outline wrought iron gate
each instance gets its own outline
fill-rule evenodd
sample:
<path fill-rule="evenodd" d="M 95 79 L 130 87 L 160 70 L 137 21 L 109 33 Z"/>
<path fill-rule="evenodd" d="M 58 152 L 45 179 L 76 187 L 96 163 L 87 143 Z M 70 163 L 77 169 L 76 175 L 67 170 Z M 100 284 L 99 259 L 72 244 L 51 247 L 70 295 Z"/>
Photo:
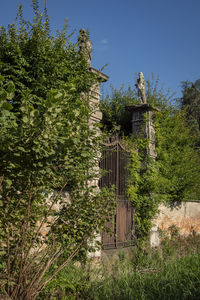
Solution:
<path fill-rule="evenodd" d="M 106 171 L 105 175 L 101 178 L 99 182 L 100 188 L 105 187 L 115 186 L 116 195 L 117 199 L 117 205 L 114 217 L 115 218 L 106 224 L 111 230 L 110 234 L 105 232 L 102 235 L 102 242 L 105 249 L 111 249 L 129 246 L 134 244 L 135 239 L 134 236 L 134 209 L 131 204 L 126 195 L 126 187 L 129 175 L 128 166 L 130 159 L 129 152 L 124 148 L 120 142 L 119 138 L 117 136 L 105 142 L 105 149 L 103 153 L 102 159 L 100 163 L 100 168 Z"/>

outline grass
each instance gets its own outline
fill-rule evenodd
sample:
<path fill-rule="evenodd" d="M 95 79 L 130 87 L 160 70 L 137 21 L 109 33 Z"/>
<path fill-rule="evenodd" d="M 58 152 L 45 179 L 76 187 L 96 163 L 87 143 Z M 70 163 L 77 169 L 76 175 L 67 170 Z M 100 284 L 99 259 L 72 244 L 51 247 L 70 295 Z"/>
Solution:
<path fill-rule="evenodd" d="M 101 280 L 93 282 L 92 288 L 90 294 L 90 299 L 119 299 L 123 300 L 132 299 L 200 299 L 200 255 L 189 255 L 171 264 L 163 266 L 162 270 L 158 271 L 151 268 L 134 272 L 129 270 L 129 272 L 122 268 L 118 273 L 114 273 L 107 275 Z"/>
<path fill-rule="evenodd" d="M 60 299 L 64 300 L 68 299 L 73 300 L 78 299 L 115 300 L 124 300 L 163 299 L 169 299 L 180 300 L 185 299 L 196 300 L 200 299 L 200 235 L 193 235 L 186 238 L 182 238 L 176 234 L 170 241 L 168 237 L 162 240 L 161 246 L 155 249 L 147 247 L 143 250 L 135 248 L 128 254 L 121 251 L 114 257 L 107 257 L 97 265 L 93 263 L 88 263 L 86 267 L 76 266 L 72 265 L 66 269 L 53 281 L 50 284 L 43 295 L 37 299 Z"/>

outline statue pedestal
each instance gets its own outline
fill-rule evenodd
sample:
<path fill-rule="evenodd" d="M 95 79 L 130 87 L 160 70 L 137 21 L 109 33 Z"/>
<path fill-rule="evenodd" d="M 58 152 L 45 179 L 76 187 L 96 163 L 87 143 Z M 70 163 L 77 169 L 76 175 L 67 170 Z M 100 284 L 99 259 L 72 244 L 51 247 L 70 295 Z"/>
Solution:
<path fill-rule="evenodd" d="M 158 109 L 157 108 L 153 108 L 150 104 L 144 103 L 132 106 L 128 106 L 127 105 L 126 110 L 132 112 L 132 131 L 134 138 L 140 138 L 138 137 L 150 139 L 149 140 L 149 147 L 148 151 L 150 156 L 154 158 L 156 158 L 155 144 L 155 131 L 153 119 L 154 111 L 158 111 Z"/>

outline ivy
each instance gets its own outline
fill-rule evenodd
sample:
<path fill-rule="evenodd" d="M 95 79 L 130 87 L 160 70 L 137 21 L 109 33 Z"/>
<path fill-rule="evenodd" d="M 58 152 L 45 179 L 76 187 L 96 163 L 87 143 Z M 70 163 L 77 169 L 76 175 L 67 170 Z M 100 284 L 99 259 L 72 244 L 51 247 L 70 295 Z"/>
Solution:
<path fill-rule="evenodd" d="M 134 219 L 136 227 L 137 244 L 142 246 L 143 242 L 148 238 L 152 224 L 152 219 L 158 211 L 158 206 L 161 201 L 155 196 L 156 188 L 156 182 L 158 178 L 158 171 L 156 167 L 155 161 L 147 155 L 148 139 L 141 139 L 139 138 L 133 141 L 129 141 L 129 145 L 131 145 L 130 155 L 129 178 L 127 189 L 127 195 L 133 206 L 135 211 L 134 215 Z"/>

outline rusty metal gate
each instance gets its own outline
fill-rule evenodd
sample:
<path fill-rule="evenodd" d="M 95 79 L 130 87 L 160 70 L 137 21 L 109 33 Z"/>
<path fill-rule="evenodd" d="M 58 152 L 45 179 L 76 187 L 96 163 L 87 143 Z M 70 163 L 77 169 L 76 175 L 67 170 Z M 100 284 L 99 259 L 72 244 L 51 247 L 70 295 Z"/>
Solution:
<path fill-rule="evenodd" d="M 114 138 L 107 140 L 100 164 L 100 168 L 106 171 L 105 175 L 101 178 L 99 182 L 100 188 L 105 187 L 115 186 L 115 190 L 117 199 L 117 205 L 113 220 L 111 220 L 107 223 L 107 227 L 111 229 L 111 232 L 107 233 L 107 232 L 102 233 L 102 242 L 105 249 L 111 249 L 130 246 L 134 244 L 135 240 L 134 236 L 134 209 L 131 204 L 126 195 L 126 188 L 129 175 L 128 166 L 130 159 L 129 151 L 124 148 L 120 142 L 119 138 L 116 135 Z"/>

